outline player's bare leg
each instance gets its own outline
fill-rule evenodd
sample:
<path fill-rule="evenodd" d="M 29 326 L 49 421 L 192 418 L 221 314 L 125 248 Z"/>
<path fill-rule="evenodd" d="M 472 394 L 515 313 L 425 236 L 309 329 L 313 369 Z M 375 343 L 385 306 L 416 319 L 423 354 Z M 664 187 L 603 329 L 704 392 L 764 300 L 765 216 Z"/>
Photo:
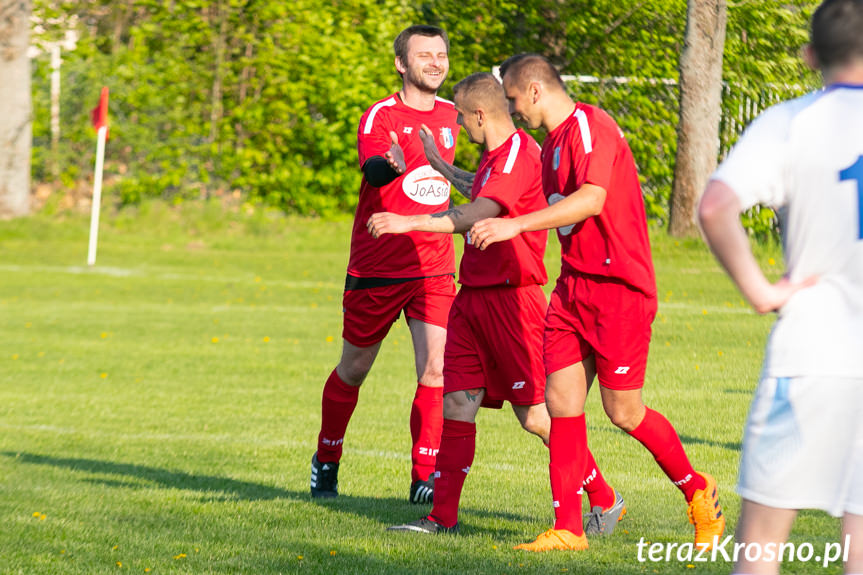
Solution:
<path fill-rule="evenodd" d="M 531 405 L 512 405 L 512 409 L 523 428 L 530 433 L 537 435 L 547 446 L 549 439 L 551 422 L 547 407 L 545 403 Z"/>
<path fill-rule="evenodd" d="M 342 355 L 336 369 L 337 373 L 343 382 L 354 387 L 359 387 L 364 381 L 372 367 L 381 347 L 382 341 L 367 347 L 358 347 L 343 339 Z"/>
<path fill-rule="evenodd" d="M 787 540 L 797 513 L 797 510 L 774 508 L 743 499 L 741 503 L 741 512 L 735 536 L 736 542 L 750 544 L 759 544 L 763 550 L 767 543 L 774 543 L 778 553 L 779 545 Z M 743 574 L 772 575 L 778 574 L 780 565 L 777 559 L 770 561 L 760 560 L 751 562 L 745 558 L 745 553 L 739 553 L 735 568 L 735 573 Z"/>
<path fill-rule="evenodd" d="M 412 442 L 412 451 L 411 485 L 409 499 L 412 503 L 431 503 L 434 491 L 434 482 L 435 458 L 440 445 L 440 438 L 443 421 L 442 397 L 443 383 L 443 356 L 446 339 L 446 329 L 414 318 L 408 318 L 414 348 L 417 386 L 411 409 L 410 422 Z"/>
<path fill-rule="evenodd" d="M 843 516 L 842 525 L 842 536 L 841 541 L 844 546 L 846 539 L 849 543 L 848 556 L 844 571 L 847 574 L 863 574 L 863 515 L 847 513 Z"/>

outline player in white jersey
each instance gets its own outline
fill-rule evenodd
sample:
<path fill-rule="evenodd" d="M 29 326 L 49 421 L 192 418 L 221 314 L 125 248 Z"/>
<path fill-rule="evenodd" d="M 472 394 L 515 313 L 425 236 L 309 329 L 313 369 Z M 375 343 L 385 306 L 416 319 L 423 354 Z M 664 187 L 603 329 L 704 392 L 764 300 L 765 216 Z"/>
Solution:
<path fill-rule="evenodd" d="M 822 72 L 825 90 L 772 107 L 755 121 L 711 178 L 699 207 L 699 218 L 709 245 L 744 296 L 759 313 L 777 311 L 778 318 L 768 342 L 763 371 L 745 428 L 738 489 L 743 500 L 736 537 L 749 551 L 738 557 L 734 573 L 766 574 L 779 573 L 780 544 L 786 542 L 798 509 L 820 509 L 842 518 L 842 541 L 846 573 L 863 574 L 863 421 L 858 412 L 863 403 L 863 0 L 825 0 L 813 14 L 810 45 L 804 51 L 808 63 Z M 779 211 L 788 274 L 771 285 L 754 259 L 739 218 L 740 211 L 761 203 Z"/>

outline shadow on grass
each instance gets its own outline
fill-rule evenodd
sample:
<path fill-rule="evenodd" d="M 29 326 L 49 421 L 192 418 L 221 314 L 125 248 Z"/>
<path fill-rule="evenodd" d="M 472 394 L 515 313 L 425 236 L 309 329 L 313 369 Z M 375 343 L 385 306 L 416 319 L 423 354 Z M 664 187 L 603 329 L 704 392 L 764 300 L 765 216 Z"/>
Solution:
<path fill-rule="evenodd" d="M 32 465 L 42 465 L 113 477 L 88 477 L 81 480 L 88 483 L 120 489 L 141 489 L 154 487 L 192 491 L 203 494 L 206 501 L 264 501 L 281 499 L 312 503 L 330 510 L 354 514 L 378 521 L 383 525 L 402 523 L 420 518 L 430 510 L 429 506 L 409 504 L 406 499 L 398 499 L 390 497 L 370 497 L 342 494 L 336 499 L 313 499 L 308 491 L 297 491 L 224 477 L 194 474 L 143 465 L 79 458 L 58 457 L 22 452 L 5 451 L 0 454 L 15 462 Z M 480 517 L 488 517 L 507 521 L 526 522 L 532 518 L 520 514 L 467 508 L 461 508 L 462 513 Z M 499 530 L 501 535 L 506 534 L 508 529 Z"/>
<path fill-rule="evenodd" d="M 717 447 L 735 452 L 739 452 L 742 446 L 742 442 L 723 442 L 710 440 L 698 437 L 683 435 L 679 436 L 682 443 L 686 445 L 704 445 L 712 447 Z"/>

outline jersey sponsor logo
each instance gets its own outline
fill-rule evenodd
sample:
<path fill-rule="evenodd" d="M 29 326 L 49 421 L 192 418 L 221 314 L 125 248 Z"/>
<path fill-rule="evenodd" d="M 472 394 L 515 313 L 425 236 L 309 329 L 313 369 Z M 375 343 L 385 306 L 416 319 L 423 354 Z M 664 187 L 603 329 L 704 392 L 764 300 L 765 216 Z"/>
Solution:
<path fill-rule="evenodd" d="M 437 449 L 430 448 L 426 447 L 419 447 L 418 452 L 419 450 L 419 455 L 424 455 L 431 456 L 433 457 L 437 455 L 439 450 Z"/>
<path fill-rule="evenodd" d="M 480 186 L 482 189 L 487 182 L 491 174 L 491 167 L 488 167 L 486 171 L 481 182 Z"/>
<path fill-rule="evenodd" d="M 410 172 L 403 177 L 402 186 L 403 191 L 407 197 L 416 202 L 424 205 L 433 206 L 448 202 L 450 195 L 450 183 L 445 177 L 428 165 L 424 165 Z"/>
<path fill-rule="evenodd" d="M 526 383 L 525 381 L 519 381 L 514 383 L 512 387 L 513 390 L 520 390 L 524 388 Z"/>
<path fill-rule="evenodd" d="M 403 133 L 407 134 L 411 134 L 413 129 L 413 127 L 409 126 L 407 126 L 403 128 Z"/>
<path fill-rule="evenodd" d="M 453 148 L 454 143 L 454 139 L 451 128 L 441 128 L 440 137 L 441 144 L 447 149 Z"/>
<path fill-rule="evenodd" d="M 558 233 L 562 236 L 567 236 L 571 234 L 575 224 L 573 224 L 557 228 Z M 558 193 L 555 193 L 548 197 L 548 204 L 552 205 L 563 199 L 566 197 Z"/>
<path fill-rule="evenodd" d="M 627 374 L 630 369 L 630 366 L 620 366 L 615 370 L 614 374 L 620 374 L 624 375 Z"/>
<path fill-rule="evenodd" d="M 557 146 L 559 147 L 555 147 L 554 151 L 553 162 L 553 168 L 556 172 L 558 170 L 560 163 L 561 151 L 561 147 Z"/>

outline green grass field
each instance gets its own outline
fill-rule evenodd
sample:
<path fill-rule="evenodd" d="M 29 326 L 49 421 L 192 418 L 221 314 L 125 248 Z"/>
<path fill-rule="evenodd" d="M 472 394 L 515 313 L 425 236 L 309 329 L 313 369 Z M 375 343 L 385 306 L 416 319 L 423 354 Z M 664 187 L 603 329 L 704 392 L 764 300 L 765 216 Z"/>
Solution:
<path fill-rule="evenodd" d="M 692 534 L 683 499 L 639 444 L 612 426 L 602 412 L 596 391 L 587 401 L 590 445 L 608 480 L 626 497 L 629 513 L 612 537 L 592 540 L 589 552 L 533 555 L 511 550 L 553 524 L 545 447 L 520 429 L 510 410 L 480 412 L 477 454 L 463 493 L 460 536 L 427 537 L 385 532 L 385 526 L 418 518 L 427 508 L 409 505 L 409 408 L 415 385 L 409 333 L 402 321 L 394 327 L 362 392 L 346 440 L 337 501 L 312 501 L 308 493 L 309 465 L 318 432 L 321 387 L 340 355 L 341 295 L 351 223 L 286 218 L 259 211 L 228 212 L 215 204 L 171 209 L 157 203 L 112 215 L 103 222 L 97 267 L 86 269 L 88 219 L 55 213 L 0 224 L 0 574 L 95 573 L 492 573 L 730 573 L 730 563 L 638 562 L 638 541 L 688 543 Z M 733 493 L 743 424 L 772 318 L 755 316 L 744 304 L 700 242 L 675 242 L 659 231 L 652 233 L 660 296 L 644 400 L 673 421 L 695 465 L 717 477 L 731 533 L 738 517 L 739 498 Z M 818 545 L 838 540 L 838 522 L 821 513 L 803 513 L 792 539 Z M 839 573 L 814 563 L 786 563 L 786 573 Z M 765 267 L 781 273 L 778 251 L 760 251 Z M 551 277 L 557 276 L 559 256 L 552 238 L 547 259 Z"/>

